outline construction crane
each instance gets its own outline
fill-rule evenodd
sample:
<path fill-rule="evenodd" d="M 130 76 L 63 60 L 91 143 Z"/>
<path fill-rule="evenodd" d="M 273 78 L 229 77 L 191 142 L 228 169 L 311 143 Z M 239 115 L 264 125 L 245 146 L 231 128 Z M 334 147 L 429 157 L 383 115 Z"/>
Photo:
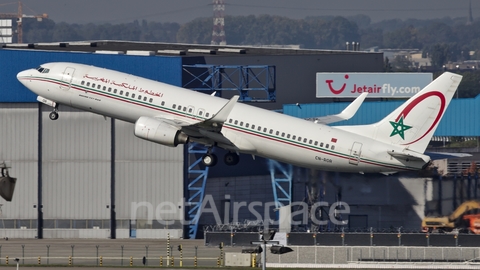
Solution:
<path fill-rule="evenodd" d="M 29 15 L 23 14 L 23 6 L 21 1 L 18 1 L 18 12 L 16 13 L 0 13 L 0 19 L 16 19 L 17 25 L 17 43 L 23 43 L 23 32 L 22 28 L 23 18 L 34 18 L 38 20 L 36 21 L 41 21 L 44 19 L 48 18 L 48 16 L 46 13 L 39 15 Z M 1 4 L 4 5 L 14 4 L 17 2 L 12 3 Z"/>

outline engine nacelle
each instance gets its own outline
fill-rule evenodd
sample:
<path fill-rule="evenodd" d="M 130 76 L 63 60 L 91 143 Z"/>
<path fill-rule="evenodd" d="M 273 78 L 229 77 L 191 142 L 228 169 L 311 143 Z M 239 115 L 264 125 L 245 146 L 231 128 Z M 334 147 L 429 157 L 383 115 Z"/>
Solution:
<path fill-rule="evenodd" d="M 188 136 L 175 127 L 158 119 L 153 118 L 149 117 L 140 117 L 135 124 L 135 128 L 134 135 L 142 139 L 158 143 L 167 146 L 174 147 L 180 144 L 186 144 L 188 141 Z"/>

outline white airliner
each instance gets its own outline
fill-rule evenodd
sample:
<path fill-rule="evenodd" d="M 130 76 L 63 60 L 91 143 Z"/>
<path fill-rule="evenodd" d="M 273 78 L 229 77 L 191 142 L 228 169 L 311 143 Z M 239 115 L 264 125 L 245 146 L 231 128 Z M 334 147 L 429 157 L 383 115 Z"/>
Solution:
<path fill-rule="evenodd" d="M 172 147 L 190 142 L 197 142 L 208 146 L 210 150 L 202 159 L 205 166 L 214 166 L 218 159 L 212 151 L 212 147 L 220 147 L 229 151 L 224 158 L 225 164 L 234 165 L 239 161 L 238 153 L 243 153 L 260 156 L 303 167 L 329 171 L 354 172 L 378 172 L 386 174 L 402 171 L 420 170 L 432 160 L 424 152 L 462 78 L 460 75 L 446 72 L 379 122 L 370 125 L 348 126 L 327 126 L 326 124 L 351 118 L 365 98 L 364 93 L 340 114 L 317 118 L 313 122 L 237 102 L 238 95 L 229 100 L 107 69 L 75 63 L 56 62 L 44 64 L 35 69 L 21 71 L 17 76 L 19 81 L 38 96 L 38 101 L 53 107 L 50 118 L 55 121 L 58 117 L 58 105 L 62 104 L 129 122 L 135 123 L 134 134 L 143 139 Z"/>

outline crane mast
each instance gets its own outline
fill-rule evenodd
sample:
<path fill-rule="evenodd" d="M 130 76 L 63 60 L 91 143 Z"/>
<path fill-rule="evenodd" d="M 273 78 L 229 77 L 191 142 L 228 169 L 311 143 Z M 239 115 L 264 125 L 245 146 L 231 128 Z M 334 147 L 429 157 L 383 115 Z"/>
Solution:
<path fill-rule="evenodd" d="M 26 18 L 34 18 L 40 21 L 49 17 L 46 13 L 38 15 L 29 15 L 23 14 L 23 5 L 21 1 L 18 1 L 18 9 L 17 13 L 0 13 L 0 19 L 16 19 L 17 25 L 17 32 L 16 30 L 17 38 L 17 43 L 23 43 L 23 19 Z M 11 3 L 6 3 L 9 4 L 13 4 Z"/>

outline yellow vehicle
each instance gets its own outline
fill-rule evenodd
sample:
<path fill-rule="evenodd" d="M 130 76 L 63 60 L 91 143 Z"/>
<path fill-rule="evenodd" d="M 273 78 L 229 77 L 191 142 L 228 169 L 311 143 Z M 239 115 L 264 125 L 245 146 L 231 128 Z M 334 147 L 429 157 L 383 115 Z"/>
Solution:
<path fill-rule="evenodd" d="M 422 221 L 422 232 L 429 232 L 440 231 L 449 232 L 455 229 L 468 229 L 472 232 L 476 234 L 480 234 L 479 226 L 477 226 L 480 219 L 480 215 L 473 214 L 480 212 L 480 201 L 475 200 L 471 200 L 463 203 L 451 214 L 449 216 L 425 217 Z"/>

